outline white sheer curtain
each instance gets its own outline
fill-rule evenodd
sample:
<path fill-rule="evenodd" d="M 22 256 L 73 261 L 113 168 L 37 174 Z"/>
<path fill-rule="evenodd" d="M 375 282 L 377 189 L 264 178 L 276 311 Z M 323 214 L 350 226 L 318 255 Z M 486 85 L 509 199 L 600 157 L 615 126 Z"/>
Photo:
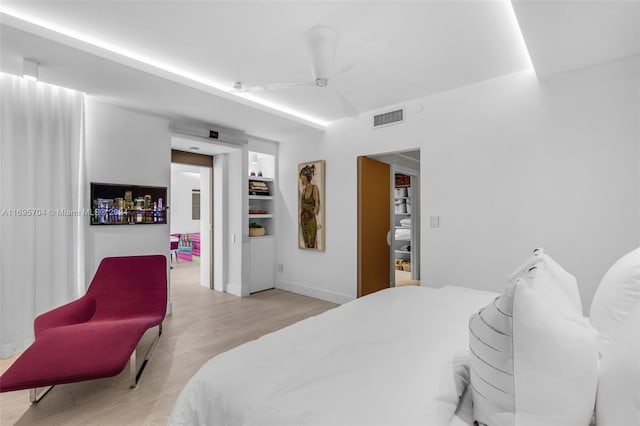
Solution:
<path fill-rule="evenodd" d="M 83 229 L 87 218 L 83 216 L 84 172 L 84 94 L 70 90 L 27 80 L 0 72 L 0 357 L 6 358 L 25 348 L 33 340 L 33 320 L 37 315 L 78 297 L 84 290 L 83 265 Z"/>

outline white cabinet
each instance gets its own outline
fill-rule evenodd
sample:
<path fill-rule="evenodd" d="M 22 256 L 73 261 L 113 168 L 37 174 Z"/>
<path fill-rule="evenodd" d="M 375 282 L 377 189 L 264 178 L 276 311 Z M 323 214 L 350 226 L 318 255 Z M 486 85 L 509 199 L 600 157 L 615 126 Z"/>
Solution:
<path fill-rule="evenodd" d="M 250 292 L 253 293 L 269 289 L 274 288 L 274 269 L 275 255 L 274 238 L 270 236 L 255 238 L 250 238 L 250 256 L 251 260 L 250 275 Z"/>

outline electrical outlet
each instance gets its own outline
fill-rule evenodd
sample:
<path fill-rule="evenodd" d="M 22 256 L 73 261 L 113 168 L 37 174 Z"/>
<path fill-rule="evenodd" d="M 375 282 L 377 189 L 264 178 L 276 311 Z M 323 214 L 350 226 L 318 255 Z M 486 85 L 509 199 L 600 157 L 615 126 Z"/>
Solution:
<path fill-rule="evenodd" d="M 284 269 L 284 265 L 282 264 L 278 264 L 278 271 L 279 273 L 283 273 Z"/>

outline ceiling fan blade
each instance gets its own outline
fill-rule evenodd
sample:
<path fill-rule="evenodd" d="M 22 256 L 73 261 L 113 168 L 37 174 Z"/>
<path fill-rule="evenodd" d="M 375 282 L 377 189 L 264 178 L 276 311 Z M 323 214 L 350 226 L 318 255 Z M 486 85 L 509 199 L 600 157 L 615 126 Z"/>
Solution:
<path fill-rule="evenodd" d="M 253 92 L 257 92 L 271 90 L 275 90 L 291 88 L 295 87 L 308 86 L 315 86 L 315 82 L 306 82 L 284 83 L 277 83 L 255 86 L 251 86 L 245 87 L 240 83 L 238 82 L 234 84 L 234 89 L 230 92 L 234 93 Z"/>
<path fill-rule="evenodd" d="M 334 89 L 334 91 L 340 102 L 343 110 L 345 114 L 349 117 L 353 119 L 357 119 L 360 115 L 357 109 L 338 91 Z"/>
<path fill-rule="evenodd" d="M 368 64 L 382 55 L 388 46 L 388 42 L 384 41 L 379 41 L 366 44 L 353 53 L 346 61 L 336 67 L 333 76 L 343 74 L 348 72 L 359 66 Z"/>
<path fill-rule="evenodd" d="M 333 66 L 337 43 L 337 32 L 332 28 L 324 26 L 316 26 L 306 32 L 306 42 L 314 81 L 320 80 L 328 80 Z"/>

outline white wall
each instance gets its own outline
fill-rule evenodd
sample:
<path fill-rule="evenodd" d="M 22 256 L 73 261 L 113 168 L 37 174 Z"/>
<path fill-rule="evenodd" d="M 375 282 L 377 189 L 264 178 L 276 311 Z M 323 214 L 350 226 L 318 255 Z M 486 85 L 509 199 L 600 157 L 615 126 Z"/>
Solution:
<path fill-rule="evenodd" d="M 274 178 L 275 174 L 274 162 L 271 154 L 268 155 L 261 152 L 251 151 L 250 149 L 249 154 L 249 173 L 254 172 L 256 176 L 260 176 L 262 172 L 261 177 L 270 178 Z M 266 143 L 264 141 L 259 145 L 263 145 Z"/>
<path fill-rule="evenodd" d="M 170 135 L 167 121 L 162 119 L 119 107 L 87 97 L 85 117 L 87 182 L 116 183 L 170 187 Z M 99 226 L 90 226 L 87 219 L 86 240 L 86 281 L 88 285 L 99 263 L 104 257 L 129 255 L 158 254 L 169 256 L 169 225 Z"/>
<path fill-rule="evenodd" d="M 520 73 L 420 99 L 407 103 L 407 123 L 373 130 L 369 113 L 356 120 L 344 120 L 331 126 L 324 137 L 281 143 L 279 160 L 280 212 L 278 216 L 278 263 L 285 265 L 278 277 L 280 286 L 340 303 L 356 296 L 356 229 L 357 193 L 356 156 L 398 150 L 421 148 L 422 223 L 431 215 L 440 215 L 440 228 L 422 227 L 422 285 L 437 286 L 452 284 L 501 292 L 508 274 L 526 258 L 531 249 L 541 246 L 578 279 L 586 312 L 601 276 L 618 257 L 640 244 L 639 136 L 640 60 L 636 58 L 538 80 L 530 75 Z M 297 249 L 297 162 L 326 159 L 327 252 L 321 253 Z"/>
<path fill-rule="evenodd" d="M 229 236 L 227 232 L 228 220 L 227 210 L 228 200 L 228 186 L 226 183 L 228 173 L 227 168 L 227 154 L 220 154 L 213 157 L 213 240 L 213 249 L 214 253 L 213 260 L 213 275 L 214 289 L 218 291 L 225 291 L 227 282 L 228 266 L 227 253 L 228 255 Z"/>
<path fill-rule="evenodd" d="M 247 150 L 245 146 L 243 149 L 225 154 L 226 158 L 226 164 L 227 200 L 226 213 L 228 229 L 228 234 L 227 269 L 225 290 L 233 295 L 242 296 L 249 295 L 249 287 L 247 279 L 247 264 L 248 249 L 243 246 L 248 245 L 248 209 Z"/>
<path fill-rule="evenodd" d="M 196 220 L 192 219 L 192 189 L 200 189 L 200 167 L 193 167 L 194 171 L 186 171 L 181 169 L 182 165 L 171 165 L 170 213 L 170 225 L 171 233 L 195 233 L 200 232 L 200 220 Z"/>

